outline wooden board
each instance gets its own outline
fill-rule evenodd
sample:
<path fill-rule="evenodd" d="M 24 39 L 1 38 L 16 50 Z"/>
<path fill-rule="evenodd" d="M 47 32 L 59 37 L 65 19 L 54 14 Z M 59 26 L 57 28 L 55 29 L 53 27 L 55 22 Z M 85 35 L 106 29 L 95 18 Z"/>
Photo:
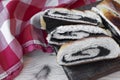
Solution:
<path fill-rule="evenodd" d="M 108 60 L 102 61 L 91 63 L 80 65 L 68 67 L 63 66 L 64 69 L 69 79 L 70 80 L 95 80 L 102 77 L 114 72 L 120 70 L 120 58 L 119 58 L 112 60 Z"/>

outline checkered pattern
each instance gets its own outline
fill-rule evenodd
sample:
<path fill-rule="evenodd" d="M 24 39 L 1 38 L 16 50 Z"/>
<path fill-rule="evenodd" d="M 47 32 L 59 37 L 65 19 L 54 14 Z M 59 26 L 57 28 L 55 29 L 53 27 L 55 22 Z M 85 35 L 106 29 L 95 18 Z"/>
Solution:
<path fill-rule="evenodd" d="M 40 29 L 36 27 L 36 23 L 34 26 L 30 19 L 33 19 L 32 15 L 33 16 L 37 13 L 48 8 L 55 7 L 60 7 L 75 8 L 80 6 L 86 4 L 90 3 L 96 0 L 0 0 L 0 80 L 2 79 L 7 80 L 11 80 L 16 76 L 18 75 L 22 68 L 22 57 L 24 53 L 27 53 L 36 49 L 39 49 L 45 52 L 52 52 L 52 49 L 48 44 L 46 40 L 46 35 L 47 35 L 45 31 Z M 39 21 L 38 22 L 39 24 Z"/>

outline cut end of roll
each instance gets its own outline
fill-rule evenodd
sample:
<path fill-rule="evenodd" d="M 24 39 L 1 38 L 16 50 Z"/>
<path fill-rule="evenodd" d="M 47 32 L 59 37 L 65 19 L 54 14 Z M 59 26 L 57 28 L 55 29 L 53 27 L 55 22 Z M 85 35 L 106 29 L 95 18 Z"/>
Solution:
<path fill-rule="evenodd" d="M 103 0 L 101 3 L 96 6 L 96 8 L 92 8 L 92 10 L 96 11 L 101 17 L 104 25 L 105 25 L 105 27 L 109 29 L 111 32 L 114 39 L 120 44 L 120 0 Z"/>
<path fill-rule="evenodd" d="M 105 29 L 101 28 L 97 26 L 88 25 L 84 25 L 80 24 L 82 25 L 72 25 L 60 26 L 55 29 L 49 34 L 48 33 L 47 40 L 50 44 L 61 45 L 69 41 L 73 41 L 78 39 L 87 38 L 85 37 L 100 36 L 104 36 L 102 35 L 110 36 Z"/>
<path fill-rule="evenodd" d="M 112 59 L 118 57 L 120 53 L 120 48 L 119 46 L 112 38 L 108 37 L 104 36 L 106 37 L 92 37 L 86 38 L 83 40 L 79 40 L 67 43 L 61 46 L 61 47 L 57 55 L 57 60 L 58 64 L 68 66 L 81 64 L 86 63 L 98 61 L 108 59 Z"/>
<path fill-rule="evenodd" d="M 63 25 L 74 25 L 79 24 L 94 25 L 98 25 L 102 24 L 102 21 L 98 14 L 97 15 L 94 11 L 88 10 L 83 11 L 75 10 L 71 10 L 63 8 L 54 8 L 50 9 L 47 9 L 44 14 L 43 17 L 43 18 L 46 23 L 46 27 L 49 33 L 50 30 L 50 32 L 56 28 L 57 27 Z"/>

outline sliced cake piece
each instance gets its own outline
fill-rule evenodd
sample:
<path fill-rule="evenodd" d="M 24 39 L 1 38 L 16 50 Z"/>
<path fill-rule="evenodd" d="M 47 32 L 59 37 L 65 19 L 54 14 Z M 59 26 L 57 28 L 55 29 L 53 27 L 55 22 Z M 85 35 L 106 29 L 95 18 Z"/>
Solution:
<path fill-rule="evenodd" d="M 52 31 L 54 29 L 59 26 L 63 25 L 67 25 L 80 24 L 85 24 L 96 25 L 100 25 L 98 24 L 102 23 L 101 19 L 95 12 L 88 10 L 82 11 L 74 10 L 70 10 L 63 8 L 52 8 L 54 9 L 50 9 L 46 10 L 43 16 L 43 18 L 46 24 L 46 28 L 48 32 Z"/>
<path fill-rule="evenodd" d="M 81 39 L 83 40 L 72 41 L 68 43 L 63 44 L 59 50 L 57 56 L 57 60 L 58 64 L 67 66 L 81 64 L 91 62 L 102 60 L 108 59 L 112 59 L 118 57 L 120 53 L 120 48 L 118 44 L 110 37 L 104 36 L 100 37 L 92 37 Z"/>
<path fill-rule="evenodd" d="M 75 40 L 84 38 L 88 37 L 97 36 L 109 35 L 106 30 L 103 29 L 99 27 L 90 25 L 67 25 L 65 26 L 60 26 L 55 29 L 49 34 L 48 33 L 47 39 L 50 44 L 61 45 L 65 43 L 66 42 Z"/>

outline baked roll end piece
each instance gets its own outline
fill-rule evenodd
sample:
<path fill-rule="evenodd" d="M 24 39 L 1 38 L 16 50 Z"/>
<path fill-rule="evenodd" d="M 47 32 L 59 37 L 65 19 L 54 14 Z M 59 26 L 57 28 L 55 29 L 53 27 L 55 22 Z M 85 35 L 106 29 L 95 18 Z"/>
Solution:
<path fill-rule="evenodd" d="M 96 6 L 96 8 L 93 8 L 91 9 L 95 11 L 102 17 L 103 23 L 105 26 L 106 27 L 112 32 L 112 35 L 119 44 L 120 44 L 120 0 L 103 0 L 101 3 Z"/>
<path fill-rule="evenodd" d="M 120 49 L 119 45 L 110 37 L 104 36 L 102 37 L 92 37 L 86 38 L 82 40 L 73 41 L 68 43 L 63 44 L 59 50 L 57 56 L 57 60 L 58 64 L 67 66 L 81 64 L 91 62 L 102 60 L 108 59 L 112 59 L 118 57 L 118 56 L 120 53 Z"/>

